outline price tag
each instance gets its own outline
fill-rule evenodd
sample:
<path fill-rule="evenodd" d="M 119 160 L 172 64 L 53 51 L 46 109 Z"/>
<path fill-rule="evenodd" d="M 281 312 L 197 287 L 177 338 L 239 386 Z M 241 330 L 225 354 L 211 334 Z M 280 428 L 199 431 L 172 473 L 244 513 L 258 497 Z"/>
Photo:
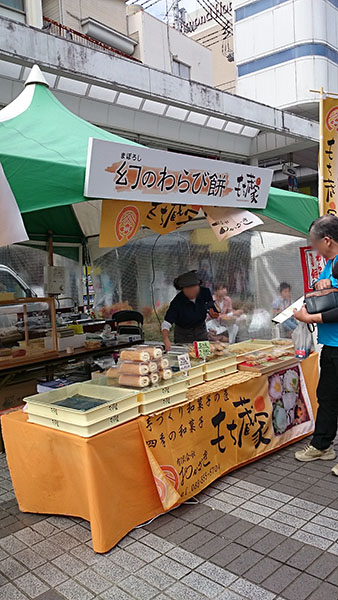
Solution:
<path fill-rule="evenodd" d="M 208 341 L 200 341 L 198 342 L 194 342 L 195 353 L 197 358 L 203 358 L 211 355 L 211 351 L 210 342 Z"/>
<path fill-rule="evenodd" d="M 184 372 L 188 371 L 191 367 L 191 365 L 190 358 L 188 353 L 184 353 L 186 354 L 180 354 L 177 356 L 178 360 L 179 371 L 183 371 Z"/>

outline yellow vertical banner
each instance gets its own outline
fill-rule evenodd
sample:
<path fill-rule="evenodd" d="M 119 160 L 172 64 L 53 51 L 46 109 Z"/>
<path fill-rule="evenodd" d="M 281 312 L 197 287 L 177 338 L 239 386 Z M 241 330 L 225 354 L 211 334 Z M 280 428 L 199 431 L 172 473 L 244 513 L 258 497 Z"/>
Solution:
<path fill-rule="evenodd" d="M 324 94 L 321 89 L 320 112 L 320 148 L 319 171 L 319 198 L 320 214 L 338 214 L 338 97 L 331 97 Z"/>

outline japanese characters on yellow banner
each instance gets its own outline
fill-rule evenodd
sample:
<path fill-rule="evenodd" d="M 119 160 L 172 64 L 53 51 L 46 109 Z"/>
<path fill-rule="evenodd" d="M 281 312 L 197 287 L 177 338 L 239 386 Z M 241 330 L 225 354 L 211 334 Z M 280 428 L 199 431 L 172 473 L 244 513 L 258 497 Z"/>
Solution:
<path fill-rule="evenodd" d="M 338 214 L 338 192 L 337 188 L 338 180 L 338 98 L 326 97 L 321 100 L 321 114 L 320 163 L 319 200 L 321 214 Z"/>
<path fill-rule="evenodd" d="M 159 203 L 153 202 L 131 202 L 119 200 L 103 200 L 102 203 L 100 236 L 99 243 L 99 247 L 117 247 L 122 246 L 130 240 L 139 230 L 142 225 L 149 227 L 151 230 L 159 234 L 163 234 L 172 232 L 193 219 L 199 213 L 199 207 L 187 205 Z"/>
<path fill-rule="evenodd" d="M 171 408 L 158 414 L 140 417 L 140 425 L 150 465 L 164 510 L 198 493 L 221 475 L 263 454 L 311 432 L 314 425 L 312 408 L 301 368 L 296 366 L 268 376 L 262 376 L 218 392 L 209 394 L 180 406 Z"/>

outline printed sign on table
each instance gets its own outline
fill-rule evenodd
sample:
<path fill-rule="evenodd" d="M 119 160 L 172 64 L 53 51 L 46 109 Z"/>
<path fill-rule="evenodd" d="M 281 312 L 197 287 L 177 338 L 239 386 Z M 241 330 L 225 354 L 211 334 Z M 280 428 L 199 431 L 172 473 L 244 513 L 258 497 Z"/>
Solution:
<path fill-rule="evenodd" d="M 235 467 L 312 431 L 314 424 L 312 409 L 301 368 L 295 366 L 269 376 L 262 376 L 228 389 L 209 394 L 180 406 L 171 408 L 156 414 L 141 417 L 139 423 L 152 472 L 163 507 L 166 511 L 181 499 L 185 500 L 199 492 L 224 473 Z"/>
<path fill-rule="evenodd" d="M 188 371 L 191 367 L 191 363 L 189 354 L 187 353 L 183 353 L 185 354 L 178 354 L 177 359 L 178 357 L 178 362 L 179 370 L 184 372 Z"/>
<path fill-rule="evenodd" d="M 230 206 L 238 208 L 247 208 L 264 209 L 267 202 L 273 171 L 263 168 L 207 159 L 125 144 L 121 144 L 105 140 L 89 138 L 84 195 L 93 198 L 114 199 L 149 202 L 150 198 L 154 202 L 168 202 L 174 204 L 186 204 L 204 206 Z"/>
<path fill-rule="evenodd" d="M 200 341 L 196 342 L 195 340 L 194 344 L 195 354 L 197 358 L 204 358 L 211 355 L 211 349 L 210 342 L 208 341 Z"/>
<path fill-rule="evenodd" d="M 217 239 L 220 241 L 228 239 L 254 227 L 263 224 L 263 221 L 255 214 L 245 210 L 229 208 L 214 207 L 212 208 L 207 208 L 204 213 L 212 230 L 215 234 Z"/>

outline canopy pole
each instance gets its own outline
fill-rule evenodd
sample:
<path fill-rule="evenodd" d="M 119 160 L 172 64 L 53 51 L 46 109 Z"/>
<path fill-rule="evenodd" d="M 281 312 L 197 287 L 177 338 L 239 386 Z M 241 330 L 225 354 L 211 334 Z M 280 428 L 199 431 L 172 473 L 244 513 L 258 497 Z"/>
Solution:
<path fill-rule="evenodd" d="M 52 267 L 53 265 L 53 233 L 50 229 L 48 232 L 48 240 L 47 244 L 48 252 L 48 266 Z M 49 297 L 54 298 L 53 294 L 48 294 Z"/>
<path fill-rule="evenodd" d="M 49 237 L 48 238 L 48 264 L 49 266 L 53 266 L 53 233 L 50 229 L 48 232 Z"/>

